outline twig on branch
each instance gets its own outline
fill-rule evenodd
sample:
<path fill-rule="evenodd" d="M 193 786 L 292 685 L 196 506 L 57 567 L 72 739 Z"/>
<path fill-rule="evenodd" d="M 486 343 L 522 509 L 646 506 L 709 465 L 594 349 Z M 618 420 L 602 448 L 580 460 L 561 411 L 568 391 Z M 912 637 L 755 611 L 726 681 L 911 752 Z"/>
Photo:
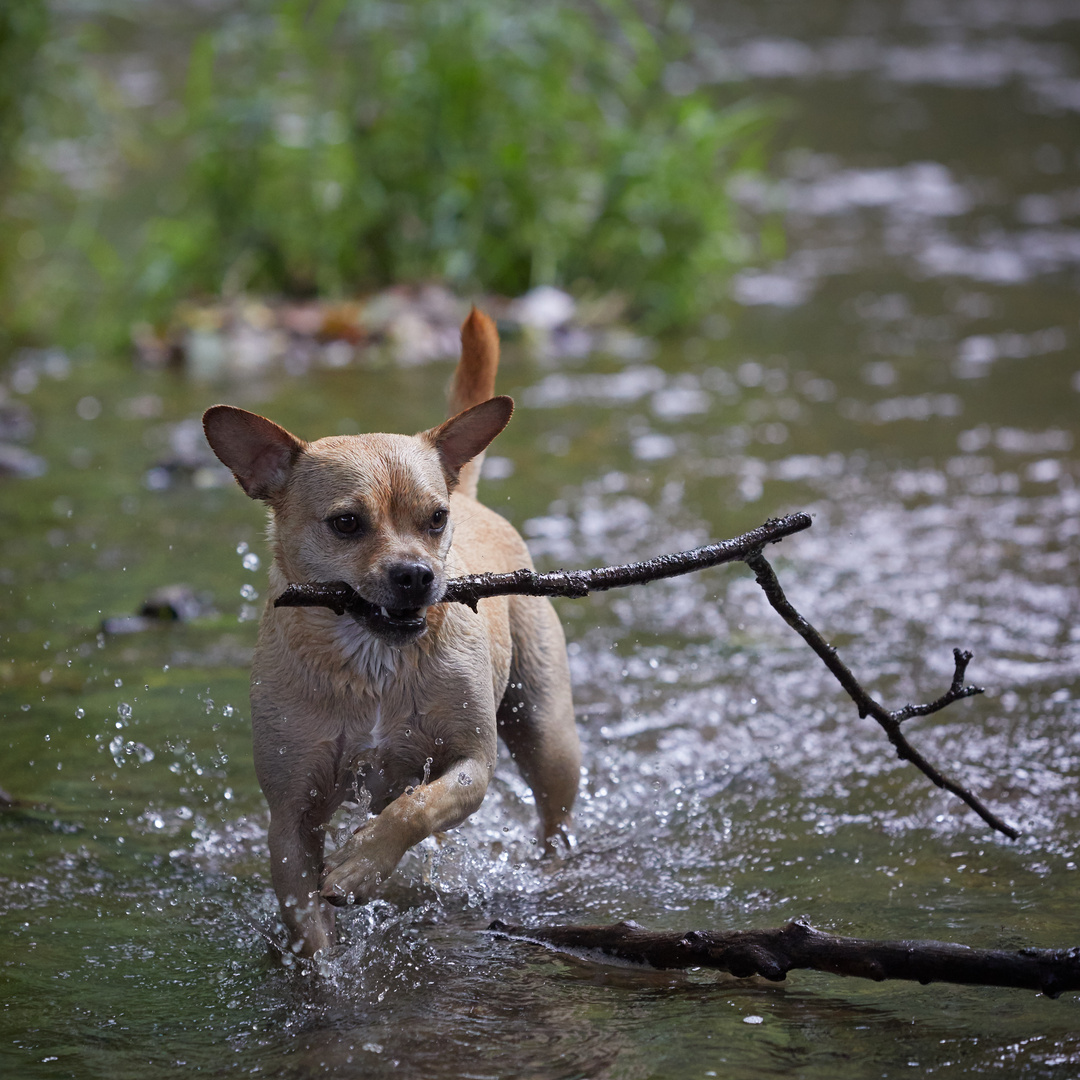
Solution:
<path fill-rule="evenodd" d="M 955 701 L 985 692 L 983 688 L 971 685 L 963 686 L 963 679 L 972 653 L 954 649 L 955 672 L 950 689 L 936 701 L 921 705 L 908 705 L 896 711 L 888 711 L 868 693 L 817 630 L 791 605 L 783 591 L 770 564 L 759 551 L 745 559 L 772 606 L 822 660 L 857 706 L 860 717 L 872 716 L 885 731 L 899 758 L 912 763 L 937 786 L 951 792 L 963 801 L 991 827 L 1012 839 L 1016 839 L 1020 833 L 992 812 L 970 791 L 944 775 L 911 746 L 901 729 L 901 724 L 910 717 L 930 715 Z"/>
<path fill-rule="evenodd" d="M 1051 998 L 1080 989 L 1080 949 L 1025 949 L 1015 952 L 979 949 L 937 941 L 878 941 L 834 936 L 795 920 L 782 927 L 744 931 L 652 932 L 630 921 L 606 926 L 558 926 L 530 928 L 494 921 L 488 929 L 497 935 L 525 940 L 563 951 L 597 950 L 606 956 L 665 970 L 705 967 L 724 971 L 741 978 L 757 975 L 773 981 L 783 981 L 791 969 L 807 969 L 881 981 L 890 979 L 1018 988 L 1039 991 Z"/>
<path fill-rule="evenodd" d="M 813 522 L 808 514 L 798 513 L 779 519 L 773 519 L 743 535 L 689 551 L 668 554 L 640 562 L 592 569 L 541 573 L 526 569 L 500 574 L 489 573 L 465 576 L 449 580 L 442 601 L 463 603 L 475 609 L 480 599 L 509 594 L 579 598 L 591 593 L 681 575 L 725 563 L 743 560 L 766 545 L 810 527 Z M 371 606 L 349 584 L 338 582 L 291 585 L 275 601 L 275 606 L 326 606 L 339 614 L 366 613 Z"/>
<path fill-rule="evenodd" d="M 762 552 L 764 547 L 811 526 L 810 515 L 799 513 L 771 520 L 743 535 L 693 550 L 660 556 L 643 562 L 581 570 L 540 573 L 524 568 L 509 573 L 469 575 L 449 580 L 442 601 L 464 603 L 475 610 L 480 599 L 509 594 L 577 598 L 600 591 L 671 577 L 734 561 L 746 561 L 771 604 L 819 656 L 854 701 L 862 717 L 871 716 L 882 726 L 900 758 L 913 764 L 937 786 L 954 793 L 994 829 L 1015 840 L 1020 833 L 995 815 L 971 792 L 942 774 L 912 747 L 900 729 L 904 720 L 937 712 L 953 702 L 983 692 L 981 687 L 962 685 L 971 653 L 954 649 L 955 673 L 950 689 L 936 701 L 890 712 L 873 699 L 814 627 L 793 608 Z M 375 607 L 345 582 L 290 585 L 273 603 L 279 607 L 322 606 L 360 619 Z"/>

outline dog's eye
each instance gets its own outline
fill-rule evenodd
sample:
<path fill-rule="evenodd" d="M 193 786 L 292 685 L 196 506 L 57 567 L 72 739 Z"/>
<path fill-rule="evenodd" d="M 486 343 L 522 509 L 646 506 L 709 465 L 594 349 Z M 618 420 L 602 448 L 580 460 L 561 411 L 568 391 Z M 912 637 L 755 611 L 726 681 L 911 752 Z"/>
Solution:
<path fill-rule="evenodd" d="M 341 536 L 349 536 L 357 534 L 361 529 L 360 519 L 354 514 L 343 514 L 330 519 L 329 523 L 334 531 Z"/>
<path fill-rule="evenodd" d="M 443 531 L 448 519 L 448 510 L 444 508 L 440 508 L 433 513 L 430 523 L 429 528 L 431 532 L 436 533 Z"/>

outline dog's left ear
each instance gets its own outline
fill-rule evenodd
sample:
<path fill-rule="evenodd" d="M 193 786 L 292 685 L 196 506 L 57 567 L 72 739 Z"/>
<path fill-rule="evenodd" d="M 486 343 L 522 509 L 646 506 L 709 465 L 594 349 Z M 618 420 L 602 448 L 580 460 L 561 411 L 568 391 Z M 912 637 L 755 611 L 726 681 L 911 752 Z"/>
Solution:
<path fill-rule="evenodd" d="M 510 419 L 514 409 L 513 400 L 508 396 L 503 395 L 494 397 L 459 413 L 439 426 L 422 433 L 419 437 L 433 445 L 439 455 L 449 488 L 453 489 L 457 484 L 459 472 L 464 465 L 483 451 L 504 428 Z"/>

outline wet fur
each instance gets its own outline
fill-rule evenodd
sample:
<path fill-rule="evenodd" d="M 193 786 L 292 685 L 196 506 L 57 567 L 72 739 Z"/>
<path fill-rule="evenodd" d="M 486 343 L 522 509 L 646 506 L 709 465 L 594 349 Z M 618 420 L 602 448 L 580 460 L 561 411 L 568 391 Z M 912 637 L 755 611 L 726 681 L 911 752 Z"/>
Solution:
<path fill-rule="evenodd" d="M 531 563 L 523 541 L 506 521 L 474 499 L 483 450 L 510 418 L 509 398 L 492 398 L 499 344 L 493 323 L 475 309 L 462 327 L 462 357 L 451 389 L 452 419 L 416 436 L 372 434 L 304 442 L 265 418 L 227 406 L 214 406 L 203 418 L 209 443 L 249 495 L 268 503 L 273 562 L 252 672 L 251 699 L 256 772 L 272 812 L 269 837 L 273 882 L 295 951 L 310 956 L 334 942 L 334 903 L 366 900 L 392 872 L 407 849 L 427 836 L 460 824 L 480 806 L 494 769 L 500 733 L 537 798 L 541 837 L 548 847 L 564 834 L 577 787 L 580 760 L 562 630 L 547 599 L 504 596 L 480 601 L 479 611 L 435 601 L 446 579 L 466 573 L 509 571 Z M 419 636 L 314 608 L 273 608 L 273 601 L 289 583 L 342 580 L 384 609 L 412 609 L 394 575 L 401 566 L 422 566 L 434 576 L 417 606 L 426 627 Z M 324 825 L 341 803 L 360 789 L 369 794 L 374 817 L 324 861 Z M 330 523 L 344 514 L 363 517 L 363 531 L 354 537 L 337 535 Z M 432 529 L 439 506 L 450 510 L 445 528 Z"/>

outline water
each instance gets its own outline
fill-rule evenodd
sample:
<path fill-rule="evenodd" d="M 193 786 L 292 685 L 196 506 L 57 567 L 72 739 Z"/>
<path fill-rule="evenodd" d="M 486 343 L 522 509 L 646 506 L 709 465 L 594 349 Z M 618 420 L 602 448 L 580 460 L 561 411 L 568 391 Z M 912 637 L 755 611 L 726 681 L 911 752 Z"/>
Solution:
<path fill-rule="evenodd" d="M 1080 1063 L 1076 994 L 1052 1002 L 1026 992 L 866 983 L 797 972 L 783 985 L 597 965 L 484 934 L 488 922 L 604 922 L 625 917 L 667 929 L 765 927 L 798 916 L 841 934 L 946 938 L 981 946 L 1075 945 L 1080 756 L 1078 229 L 1080 186 L 1077 4 L 1027 3 L 724 5 L 723 45 L 678 78 L 728 79 L 740 71 L 788 102 L 770 182 L 742 186 L 746 214 L 786 220 L 786 250 L 735 281 L 732 301 L 704 333 L 632 362 L 600 356 L 555 365 L 509 347 L 500 384 L 521 406 L 498 446 L 484 496 L 524 531 L 545 569 L 639 558 L 739 533 L 774 514 L 809 509 L 815 526 L 770 551 L 788 595 L 888 705 L 936 697 L 950 681 L 953 645 L 976 653 L 968 675 L 988 693 L 908 726 L 913 742 L 1024 832 L 1010 843 L 894 758 L 739 566 L 558 605 L 568 632 L 585 761 L 574 856 L 558 864 L 536 860 L 528 793 L 506 761 L 480 813 L 441 846 L 430 840 L 409 856 L 379 902 L 345 916 L 345 943 L 316 975 L 280 967 L 265 840 L 266 815 L 249 759 L 246 679 L 266 565 L 259 508 L 204 463 L 175 464 L 199 438 L 190 420 L 219 398 L 265 412 L 305 437 L 359 429 L 415 430 L 438 420 L 448 367 L 329 371 L 215 388 L 160 374 L 102 373 L 42 353 L 6 373 L 5 384 L 36 419 L 31 476 L 2 482 L 0 703 L 6 744 L 0 786 L 21 803 L 0 813 L 0 922 L 6 934 L 0 1071 L 24 1077 L 154 1077 L 182 1069 L 210 1074 L 502 1077 L 877 1076 L 920 1073 L 1076 1076 Z M 197 619 L 102 637 L 102 618 L 131 615 L 156 588 L 186 582 Z"/>

